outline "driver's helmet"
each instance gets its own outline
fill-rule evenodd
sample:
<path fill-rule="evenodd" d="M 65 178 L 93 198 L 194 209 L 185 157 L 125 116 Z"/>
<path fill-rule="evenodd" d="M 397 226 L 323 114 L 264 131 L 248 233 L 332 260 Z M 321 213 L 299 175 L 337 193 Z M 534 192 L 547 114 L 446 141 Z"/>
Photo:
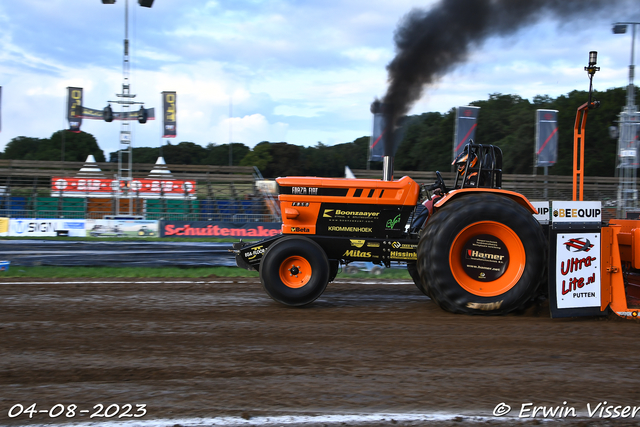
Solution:
<path fill-rule="evenodd" d="M 475 167 L 478 161 L 477 155 L 474 153 L 469 154 L 468 147 L 465 147 L 464 151 L 460 153 L 457 157 L 452 163 L 452 165 L 456 165 L 457 171 L 461 176 L 465 173 L 467 162 L 469 163 L 469 167 L 471 168 Z M 472 156 L 469 162 L 468 162 L 470 155 Z"/>

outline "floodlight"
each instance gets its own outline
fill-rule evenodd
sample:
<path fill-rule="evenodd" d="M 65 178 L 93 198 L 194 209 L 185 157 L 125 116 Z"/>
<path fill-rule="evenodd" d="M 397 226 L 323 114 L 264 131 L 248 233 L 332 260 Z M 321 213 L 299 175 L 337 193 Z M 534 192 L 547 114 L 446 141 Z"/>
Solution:
<path fill-rule="evenodd" d="M 627 29 L 627 25 L 625 24 L 614 24 L 612 30 L 614 34 L 625 34 Z"/>

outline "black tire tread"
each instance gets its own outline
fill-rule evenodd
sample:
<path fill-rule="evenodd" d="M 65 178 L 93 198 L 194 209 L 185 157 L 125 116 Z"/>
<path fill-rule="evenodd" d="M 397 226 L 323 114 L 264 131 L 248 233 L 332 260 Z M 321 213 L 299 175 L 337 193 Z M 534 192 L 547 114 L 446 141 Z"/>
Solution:
<path fill-rule="evenodd" d="M 448 202 L 445 206 L 437 210 L 428 221 L 418 245 L 418 272 L 424 287 L 428 282 L 428 294 L 442 309 L 455 313 L 493 315 L 504 314 L 522 309 L 532 300 L 544 278 L 547 260 L 545 239 L 541 227 L 529 211 L 508 197 L 489 193 L 470 194 Z M 478 221 L 497 221 L 509 227 L 518 235 L 524 246 L 526 255 L 525 271 L 519 281 L 512 289 L 497 297 L 482 297 L 469 293 L 460 286 L 453 277 L 449 263 L 449 251 L 454 239 L 463 228 Z M 490 304 L 500 299 L 504 302 L 497 309 L 485 310 L 467 307 L 468 303 Z"/>
<path fill-rule="evenodd" d="M 324 292 L 329 281 L 330 271 L 330 265 L 324 250 L 314 241 L 304 236 L 286 236 L 269 246 L 260 263 L 260 279 L 263 287 L 267 294 L 274 300 L 288 306 L 303 306 L 312 303 Z M 279 269 L 282 262 L 288 257 L 293 255 L 304 256 L 310 263 L 313 271 L 311 279 L 305 286 L 295 289 L 287 287 L 280 278 Z"/>

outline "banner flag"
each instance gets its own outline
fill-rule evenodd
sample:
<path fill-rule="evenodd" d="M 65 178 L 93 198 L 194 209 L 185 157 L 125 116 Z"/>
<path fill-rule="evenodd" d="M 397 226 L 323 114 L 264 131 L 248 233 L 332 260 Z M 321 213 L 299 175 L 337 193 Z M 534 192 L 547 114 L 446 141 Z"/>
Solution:
<path fill-rule="evenodd" d="M 370 139 L 369 150 L 369 161 L 382 161 L 385 154 L 386 139 L 388 138 L 385 114 L 385 105 L 376 99 L 371 105 L 370 109 L 373 116 L 373 128 L 372 135 Z"/>
<path fill-rule="evenodd" d="M 372 136 L 370 140 L 369 155 L 369 161 L 383 161 L 384 154 L 385 136 L 386 129 L 385 128 L 386 121 L 383 114 L 379 113 L 374 114 L 373 128 L 373 132 Z"/>
<path fill-rule="evenodd" d="M 81 107 L 82 103 L 83 93 L 83 89 L 75 87 L 67 87 L 68 91 L 67 108 L 67 119 L 69 122 L 69 130 L 76 133 L 80 132 L 80 128 L 82 123 L 82 118 L 80 114 Z"/>
<path fill-rule="evenodd" d="M 177 135 L 177 130 L 176 115 L 177 111 L 176 106 L 176 92 L 169 92 L 165 91 L 162 92 L 163 110 L 163 138 L 175 138 Z"/>
<path fill-rule="evenodd" d="M 80 119 L 103 120 L 103 110 L 99 110 L 93 109 L 79 105 L 76 109 L 78 112 L 76 116 Z M 113 120 L 138 120 L 138 109 L 133 111 L 123 112 L 113 112 Z M 155 120 L 155 112 L 154 108 L 146 109 L 147 113 L 147 120 Z"/>
<path fill-rule="evenodd" d="M 1 109 L 2 93 L 2 86 L 0 86 L 0 133 L 1 131 Z"/>
<path fill-rule="evenodd" d="M 455 160 L 459 154 L 463 151 L 465 145 L 471 140 L 475 140 L 475 134 L 477 126 L 477 120 L 480 108 L 481 107 L 467 106 L 456 107 L 456 116 L 454 140 L 453 152 L 453 156 L 452 160 Z"/>
<path fill-rule="evenodd" d="M 558 139 L 557 110 L 538 109 L 536 112 L 536 126 L 535 149 L 536 167 L 545 167 L 552 166 L 557 162 L 558 144 Z"/>

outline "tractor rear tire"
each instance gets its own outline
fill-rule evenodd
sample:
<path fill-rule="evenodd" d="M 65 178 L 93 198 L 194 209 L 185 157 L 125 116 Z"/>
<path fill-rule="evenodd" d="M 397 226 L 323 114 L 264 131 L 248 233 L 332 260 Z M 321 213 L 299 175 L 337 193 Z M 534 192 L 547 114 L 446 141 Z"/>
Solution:
<path fill-rule="evenodd" d="M 428 287 L 423 285 L 420 274 L 419 275 L 417 264 L 416 262 L 407 262 L 407 270 L 417 288 L 422 292 L 425 296 L 430 297 L 428 291 Z"/>
<path fill-rule="evenodd" d="M 534 298 L 545 275 L 547 258 L 545 239 L 541 227 L 529 211 L 508 197 L 489 193 L 482 193 L 462 197 L 452 200 L 434 213 L 427 223 L 418 245 L 418 269 L 423 283 L 428 283 L 428 294 L 442 309 L 455 313 L 490 315 L 504 314 L 523 308 Z"/>
<path fill-rule="evenodd" d="M 312 240 L 305 237 L 289 236 L 281 239 L 270 246 L 264 255 L 260 263 L 260 279 L 264 289 L 270 297 L 276 301 L 289 306 L 303 306 L 311 303 L 319 297 L 325 290 L 329 280 L 330 268 L 326 254 L 320 246 Z"/>

